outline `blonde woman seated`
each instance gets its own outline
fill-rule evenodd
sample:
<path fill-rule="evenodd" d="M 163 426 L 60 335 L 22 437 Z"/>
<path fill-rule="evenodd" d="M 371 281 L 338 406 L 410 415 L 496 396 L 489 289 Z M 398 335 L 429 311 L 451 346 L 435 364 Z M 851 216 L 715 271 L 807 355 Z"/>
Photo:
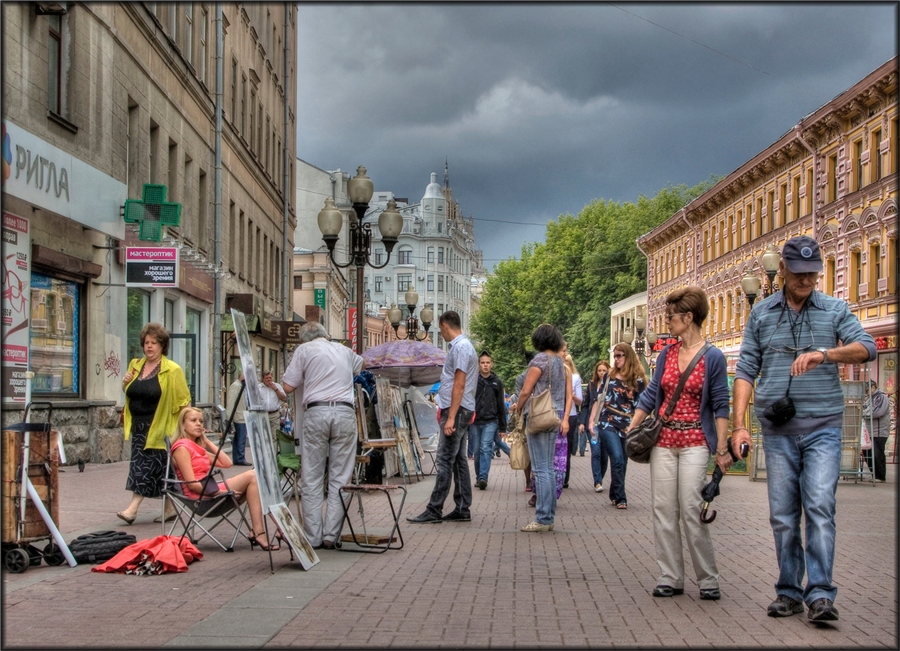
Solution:
<path fill-rule="evenodd" d="M 179 480 L 186 482 L 182 487 L 185 495 L 193 499 L 199 498 L 203 489 L 202 479 L 208 475 L 214 458 L 216 467 L 228 468 L 233 465 L 232 460 L 213 443 L 206 436 L 202 412 L 198 408 L 186 407 L 181 410 L 178 420 L 178 428 L 171 447 L 174 466 Z M 269 543 L 266 537 L 261 504 L 256 474 L 254 470 L 249 470 L 219 483 L 219 493 L 230 490 L 235 493 L 240 503 L 247 502 L 253 531 L 249 539 L 252 547 L 257 545 L 264 551 L 281 549 L 278 543 Z M 276 538 L 284 540 L 276 526 Z"/>

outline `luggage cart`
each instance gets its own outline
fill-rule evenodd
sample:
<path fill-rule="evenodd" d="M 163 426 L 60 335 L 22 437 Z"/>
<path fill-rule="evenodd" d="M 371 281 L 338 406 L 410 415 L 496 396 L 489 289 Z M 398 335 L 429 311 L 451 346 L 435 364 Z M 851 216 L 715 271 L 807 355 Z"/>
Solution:
<path fill-rule="evenodd" d="M 73 568 L 77 564 L 57 528 L 59 507 L 58 486 L 59 458 L 59 433 L 51 428 L 52 405 L 48 403 L 29 403 L 26 407 L 24 422 L 4 427 L 2 457 L 2 498 L 3 502 L 2 541 L 3 566 L 11 573 L 22 573 L 33 565 L 40 565 L 42 558 L 48 565 L 57 566 L 67 561 Z M 48 411 L 46 421 L 41 423 L 29 423 L 29 411 L 38 404 Z M 42 541 L 49 541 L 41 548 L 36 545 Z"/>

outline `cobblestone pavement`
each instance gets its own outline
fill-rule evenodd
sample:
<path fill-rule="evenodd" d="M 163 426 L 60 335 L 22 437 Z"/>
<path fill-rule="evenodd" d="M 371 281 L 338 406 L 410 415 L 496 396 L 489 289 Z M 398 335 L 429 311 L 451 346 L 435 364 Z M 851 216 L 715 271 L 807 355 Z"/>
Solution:
<path fill-rule="evenodd" d="M 838 531 L 835 570 L 840 621 L 825 625 L 810 624 L 804 615 L 781 619 L 767 618 L 765 608 L 774 597 L 776 562 L 768 519 L 765 482 L 750 482 L 747 476 L 727 476 L 713 505 L 719 515 L 711 527 L 718 559 L 722 600 L 700 601 L 688 554 L 685 595 L 659 600 L 651 596 L 657 574 L 649 507 L 649 467 L 631 463 L 627 473 L 628 510 L 614 510 L 605 494 L 593 492 L 589 456 L 575 456 L 570 485 L 560 500 L 553 533 L 521 533 L 519 528 L 533 519 L 521 473 L 509 469 L 506 457 L 493 460 L 488 489 L 475 489 L 472 522 L 414 525 L 404 519 L 423 510 L 434 482 L 432 475 L 411 484 L 403 515 L 404 549 L 377 555 L 320 550 L 321 563 L 306 573 L 284 550 L 275 553 L 275 574 L 270 573 L 267 555 L 241 541 L 234 553 L 224 553 L 208 541 L 199 543 L 204 556 L 185 573 L 146 577 L 91 573 L 91 565 L 32 567 L 22 574 L 3 573 L 3 648 L 108 647 L 282 647 L 359 648 L 504 647 L 897 648 L 896 465 L 889 465 L 887 484 L 841 482 L 838 489 Z M 83 533 L 106 529 L 129 530 L 142 540 L 159 534 L 158 501 L 149 501 L 130 528 L 113 515 L 128 503 L 124 485 L 128 464 L 88 465 L 83 474 L 69 466 L 60 476 L 60 529 L 67 541 Z M 390 522 L 386 501 L 375 493 L 364 496 L 368 531 L 386 533 Z"/>

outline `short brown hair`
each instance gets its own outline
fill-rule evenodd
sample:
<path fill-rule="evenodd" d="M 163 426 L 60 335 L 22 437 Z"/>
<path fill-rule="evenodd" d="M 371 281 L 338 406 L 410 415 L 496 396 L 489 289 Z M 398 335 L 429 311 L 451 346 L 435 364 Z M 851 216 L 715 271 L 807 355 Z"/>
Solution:
<path fill-rule="evenodd" d="M 689 286 L 674 290 L 667 295 L 666 300 L 667 309 L 670 304 L 675 309 L 671 310 L 676 313 L 690 313 L 693 317 L 693 321 L 698 327 L 702 325 L 709 313 L 709 301 L 706 293 L 701 287 L 695 286 Z"/>
<path fill-rule="evenodd" d="M 140 342 L 142 349 L 144 344 L 145 339 L 148 335 L 154 337 L 161 346 L 163 355 L 168 355 L 170 336 L 167 330 L 162 324 L 151 322 L 144 326 L 140 333 Z"/>

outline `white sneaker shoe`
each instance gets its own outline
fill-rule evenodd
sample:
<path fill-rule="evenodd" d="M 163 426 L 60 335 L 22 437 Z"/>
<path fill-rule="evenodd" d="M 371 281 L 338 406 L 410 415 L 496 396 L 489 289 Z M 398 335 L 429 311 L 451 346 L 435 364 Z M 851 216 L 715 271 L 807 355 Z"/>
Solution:
<path fill-rule="evenodd" d="M 601 483 L 597 483 L 594 487 L 594 491 L 597 493 L 601 493 L 604 489 Z"/>

